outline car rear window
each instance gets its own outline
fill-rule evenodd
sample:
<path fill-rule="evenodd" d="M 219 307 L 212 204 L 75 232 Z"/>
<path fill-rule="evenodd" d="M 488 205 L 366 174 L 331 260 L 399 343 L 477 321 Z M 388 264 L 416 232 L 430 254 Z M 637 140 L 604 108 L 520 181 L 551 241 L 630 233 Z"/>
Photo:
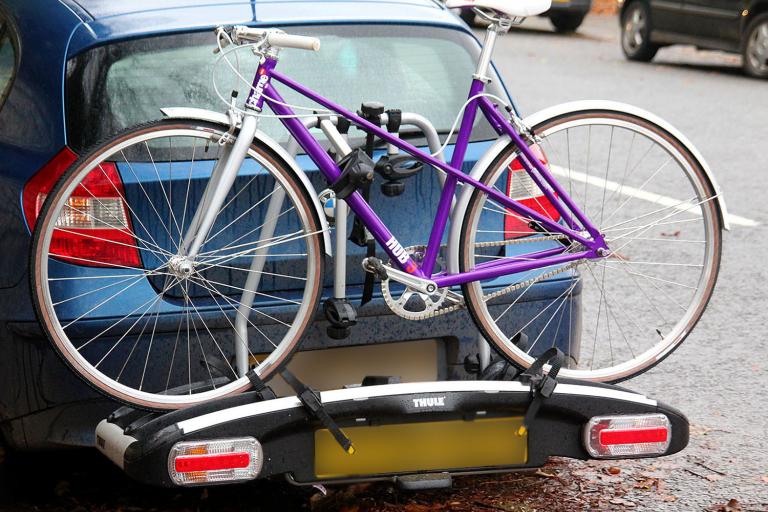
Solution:
<path fill-rule="evenodd" d="M 465 33 L 452 29 L 420 26 L 328 25 L 312 27 L 288 27 L 286 31 L 320 37 L 323 46 L 318 53 L 293 50 L 282 50 L 278 70 L 346 108 L 355 109 L 364 101 L 380 101 L 388 107 L 421 114 L 431 120 L 439 131 L 447 133 L 466 97 L 479 50 L 474 40 Z M 227 108 L 214 93 L 211 78 L 216 57 L 212 52 L 215 44 L 212 32 L 152 37 L 95 48 L 70 60 L 67 71 L 67 117 L 70 146 L 78 150 L 126 127 L 161 117 L 160 107 L 197 107 L 222 112 Z M 246 96 L 248 86 L 236 80 L 224 62 L 215 70 L 218 88 L 226 97 L 235 88 L 242 102 Z M 263 118 L 260 128 L 281 142 L 287 140 L 287 133 L 277 119 Z M 257 58 L 243 50 L 239 55 L 242 75 L 250 79 L 257 65 Z M 316 106 L 283 86 L 277 86 L 289 103 L 307 106 Z M 473 140 L 491 139 L 494 133 L 484 120 L 479 120 Z M 502 95 L 495 79 L 490 92 Z"/>
<path fill-rule="evenodd" d="M 1 109 L 10 90 L 16 68 L 16 50 L 11 24 L 0 10 L 0 109 Z"/>

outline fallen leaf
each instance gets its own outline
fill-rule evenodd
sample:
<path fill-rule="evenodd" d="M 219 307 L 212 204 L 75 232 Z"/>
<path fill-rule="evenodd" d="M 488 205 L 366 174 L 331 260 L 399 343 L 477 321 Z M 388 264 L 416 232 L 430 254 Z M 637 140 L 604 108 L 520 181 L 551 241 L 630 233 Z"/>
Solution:
<path fill-rule="evenodd" d="M 607 472 L 612 475 L 616 475 L 620 473 L 621 473 L 621 469 L 615 466 L 612 466 L 607 468 Z"/>
<path fill-rule="evenodd" d="M 635 484 L 634 487 L 638 489 L 650 490 L 659 487 L 659 480 L 656 478 L 648 478 L 642 481 Z"/>
<path fill-rule="evenodd" d="M 615 498 L 610 500 L 610 503 L 614 505 L 620 505 L 625 507 L 632 508 L 636 506 L 636 503 L 632 501 L 621 498 Z"/>
<path fill-rule="evenodd" d="M 430 512 L 433 508 L 425 505 L 414 503 L 408 503 L 404 508 L 405 512 Z"/>
<path fill-rule="evenodd" d="M 716 512 L 741 512 L 742 508 L 740 502 L 735 499 L 730 499 L 727 503 L 723 504 L 717 504 L 710 507 L 709 510 Z"/>

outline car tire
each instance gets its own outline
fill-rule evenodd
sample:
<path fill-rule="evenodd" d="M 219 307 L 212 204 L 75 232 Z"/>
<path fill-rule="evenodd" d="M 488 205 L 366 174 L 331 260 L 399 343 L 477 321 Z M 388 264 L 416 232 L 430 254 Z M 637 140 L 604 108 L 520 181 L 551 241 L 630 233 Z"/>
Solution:
<path fill-rule="evenodd" d="M 650 10 L 646 2 L 638 0 L 632 3 L 627 7 L 622 16 L 621 31 L 621 47 L 626 58 L 630 60 L 646 62 L 651 61 L 658 51 L 659 46 L 651 43 L 650 39 L 651 25 Z"/>
<path fill-rule="evenodd" d="M 550 21 L 557 33 L 570 33 L 575 32 L 582 23 L 585 17 L 585 14 L 554 14 L 550 16 Z"/>
<path fill-rule="evenodd" d="M 768 13 L 763 13 L 754 18 L 749 24 L 745 33 L 742 52 L 743 56 L 743 66 L 745 73 L 751 76 L 764 79 L 768 78 Z"/>

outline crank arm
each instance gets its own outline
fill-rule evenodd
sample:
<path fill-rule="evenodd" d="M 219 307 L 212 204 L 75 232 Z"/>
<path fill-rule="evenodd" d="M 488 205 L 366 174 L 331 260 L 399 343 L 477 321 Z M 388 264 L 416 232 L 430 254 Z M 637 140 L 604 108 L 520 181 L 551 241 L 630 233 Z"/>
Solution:
<path fill-rule="evenodd" d="M 391 279 L 412 289 L 412 290 L 427 294 L 432 294 L 436 292 L 438 288 L 434 281 L 417 277 L 397 269 L 390 267 L 385 267 L 386 276 Z M 375 273 L 379 273 L 380 269 L 383 265 L 378 258 L 365 258 L 362 262 L 362 266 L 366 272 Z"/>

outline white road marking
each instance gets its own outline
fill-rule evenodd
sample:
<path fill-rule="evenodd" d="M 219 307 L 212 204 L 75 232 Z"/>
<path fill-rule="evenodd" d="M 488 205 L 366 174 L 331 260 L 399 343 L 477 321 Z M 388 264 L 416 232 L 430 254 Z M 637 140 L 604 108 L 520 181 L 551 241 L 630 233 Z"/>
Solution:
<path fill-rule="evenodd" d="M 559 166 L 552 166 L 550 170 L 554 174 L 567 177 L 573 180 L 592 185 L 601 188 L 605 188 L 610 191 L 615 191 L 622 195 L 633 197 L 658 204 L 665 207 L 671 207 L 683 211 L 691 209 L 680 204 L 685 201 L 650 192 L 626 185 L 622 186 L 621 184 L 595 176 L 591 176 L 581 172 L 573 170 L 569 172 L 566 168 Z M 733 225 L 752 227 L 758 226 L 759 222 L 741 216 L 727 213 L 728 221 Z M 691 213 L 702 215 L 698 208 L 691 210 Z"/>

